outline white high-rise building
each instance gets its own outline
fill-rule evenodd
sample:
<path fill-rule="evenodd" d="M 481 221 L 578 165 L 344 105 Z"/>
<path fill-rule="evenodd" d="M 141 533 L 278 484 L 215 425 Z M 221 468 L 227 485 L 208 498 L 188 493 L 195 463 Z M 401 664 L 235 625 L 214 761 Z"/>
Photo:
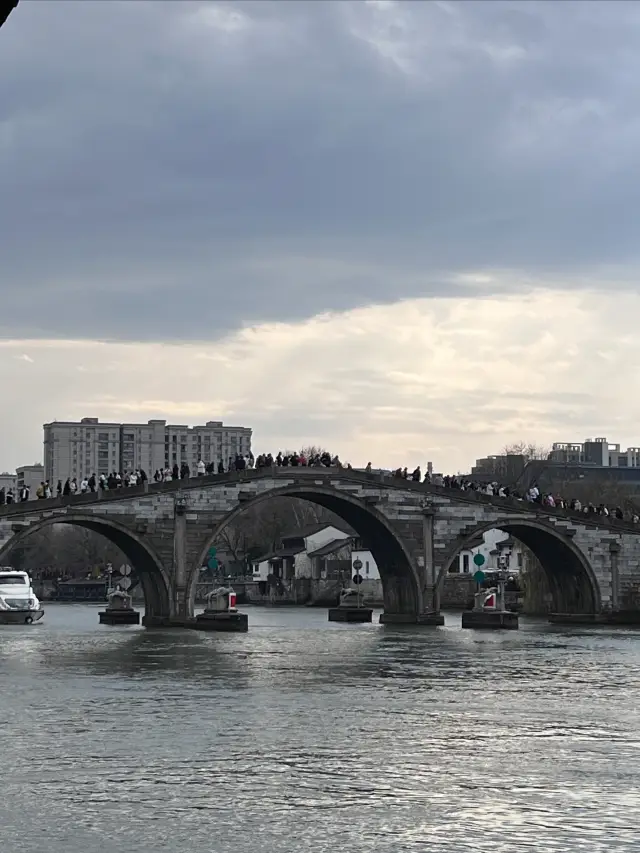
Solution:
<path fill-rule="evenodd" d="M 223 425 L 223 421 L 209 421 L 203 426 L 172 425 L 163 420 L 151 420 L 146 423 L 102 423 L 96 418 L 84 418 L 78 422 L 53 422 L 44 425 L 44 455 L 45 477 L 54 485 L 59 480 L 65 481 L 67 477 L 81 478 L 87 476 L 131 471 L 142 468 L 151 479 L 155 470 L 187 463 L 195 476 L 198 460 L 217 465 L 221 460 L 227 468 L 230 459 L 238 453 L 246 456 L 251 450 L 252 428 Z"/>

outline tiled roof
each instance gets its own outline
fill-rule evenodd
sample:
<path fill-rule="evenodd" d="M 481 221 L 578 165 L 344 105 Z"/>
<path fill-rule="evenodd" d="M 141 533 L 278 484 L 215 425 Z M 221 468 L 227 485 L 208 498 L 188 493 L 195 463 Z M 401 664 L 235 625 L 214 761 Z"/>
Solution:
<path fill-rule="evenodd" d="M 303 539 L 313 535 L 318 532 L 327 528 L 332 527 L 341 530 L 346 534 L 351 535 L 355 535 L 355 531 L 351 530 L 346 524 L 336 523 L 336 524 L 325 522 L 307 526 L 287 533 L 281 537 L 282 540 L 291 539 Z"/>
<path fill-rule="evenodd" d="M 272 556 L 272 558 L 278 558 L 290 556 L 295 556 L 295 555 L 304 551 L 304 546 L 291 546 L 278 549 Z"/>
<path fill-rule="evenodd" d="M 307 557 L 319 557 L 328 555 L 337 551 L 352 543 L 352 537 L 348 537 L 346 538 L 334 539 L 323 546 L 313 551 L 308 553 Z"/>
<path fill-rule="evenodd" d="M 266 561 L 270 559 L 274 556 L 274 552 L 270 552 L 256 558 L 252 560 L 252 563 L 260 563 Z"/>

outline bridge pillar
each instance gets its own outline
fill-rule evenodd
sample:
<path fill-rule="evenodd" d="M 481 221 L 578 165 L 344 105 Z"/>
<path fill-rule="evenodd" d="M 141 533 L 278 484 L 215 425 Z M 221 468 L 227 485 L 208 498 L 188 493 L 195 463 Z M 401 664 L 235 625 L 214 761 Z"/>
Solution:
<path fill-rule="evenodd" d="M 380 622 L 390 624 L 417 624 L 438 626 L 444 624 L 444 619 L 439 611 L 439 595 L 435 562 L 433 529 L 435 512 L 432 506 L 423 508 L 422 525 L 414 534 L 416 543 L 419 547 L 415 553 L 417 564 L 415 568 L 418 576 L 411 576 L 405 573 L 398 573 L 385 578 L 383 586 L 384 596 L 384 611 L 380 618 Z"/>
<path fill-rule="evenodd" d="M 171 590 L 172 602 L 172 620 L 179 624 L 194 616 L 190 611 L 190 604 L 188 594 L 188 581 L 187 520 L 186 516 L 187 502 L 183 495 L 177 495 L 175 500 L 174 515 L 173 560 L 173 566 Z"/>
<path fill-rule="evenodd" d="M 383 586 L 384 610 L 380 617 L 380 622 L 390 624 L 417 624 L 420 610 L 416 595 L 415 584 L 405 575 L 393 573 L 385 576 Z"/>
<path fill-rule="evenodd" d="M 614 613 L 620 609 L 620 590 L 619 567 L 619 555 L 620 547 L 617 542 L 611 542 L 609 548 L 611 579 L 611 609 Z"/>
<path fill-rule="evenodd" d="M 426 614 L 431 615 L 439 615 L 440 605 L 440 595 L 437 583 L 437 576 L 434 549 L 434 526 L 435 510 L 431 505 L 423 508 L 423 527 L 422 531 L 423 541 L 423 607 Z"/>

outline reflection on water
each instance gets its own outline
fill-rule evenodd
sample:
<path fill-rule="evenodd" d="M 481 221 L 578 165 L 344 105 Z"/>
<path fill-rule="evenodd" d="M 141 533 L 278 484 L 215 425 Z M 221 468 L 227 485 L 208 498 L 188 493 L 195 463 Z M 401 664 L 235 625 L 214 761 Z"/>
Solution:
<path fill-rule="evenodd" d="M 329 624 L 324 609 L 251 609 L 249 634 L 217 635 L 98 626 L 98 608 L 80 605 L 49 606 L 42 625 L 0 628 L 0 655 L 3 781 L 0 815 L 3 851 L 77 853 L 100 849 L 114 853 L 228 853 L 242 851 L 427 851 L 640 851 L 636 815 L 640 801 L 640 710 L 640 635 L 630 631 L 568 630 L 524 619 L 520 632 L 482 634 L 459 630 L 460 615 L 451 615 L 444 629 Z"/>

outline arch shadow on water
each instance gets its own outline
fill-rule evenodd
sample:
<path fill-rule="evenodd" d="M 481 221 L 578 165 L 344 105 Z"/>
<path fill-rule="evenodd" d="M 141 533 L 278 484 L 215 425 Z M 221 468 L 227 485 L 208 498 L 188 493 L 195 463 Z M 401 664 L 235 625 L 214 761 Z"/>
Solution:
<path fill-rule="evenodd" d="M 598 614 L 601 610 L 601 601 L 599 585 L 588 559 L 569 537 L 560 532 L 555 526 L 539 519 L 532 520 L 511 517 L 497 520 L 479 526 L 463 538 L 458 539 L 445 558 L 438 575 L 438 588 L 442 594 L 444 581 L 453 562 L 468 544 L 490 530 L 498 529 L 520 541 L 535 555 L 544 570 L 552 599 L 552 610 L 557 613 L 586 614 Z"/>
<path fill-rule="evenodd" d="M 123 552 L 138 574 L 144 595 L 145 605 L 145 615 L 150 616 L 161 616 L 170 613 L 170 587 L 167 573 L 160 559 L 147 540 L 114 519 L 73 512 L 60 516 L 51 517 L 33 523 L 16 533 L 12 537 L 0 550 L 0 566 L 13 549 L 33 534 L 53 524 L 62 524 L 73 525 L 104 536 Z"/>
<path fill-rule="evenodd" d="M 166 631 L 159 629 L 152 631 L 107 628 L 97 644 L 94 638 L 88 643 L 73 642 L 57 650 L 51 662 L 52 668 L 73 670 L 79 667 L 97 676 L 125 679 L 124 688 L 129 681 L 143 681 L 163 679 L 167 677 L 192 684 L 219 679 L 233 685 L 241 685 L 246 668 L 243 654 L 236 649 L 230 649 L 225 642 L 229 638 L 201 634 L 187 629 L 182 631 L 174 629 Z"/>
<path fill-rule="evenodd" d="M 209 547 L 214 543 L 226 526 L 238 519 L 245 511 L 273 498 L 285 497 L 302 499 L 327 509 L 343 520 L 365 543 L 371 551 L 379 570 L 382 581 L 385 611 L 415 615 L 423 612 L 423 593 L 415 563 L 406 545 L 393 529 L 389 521 L 375 507 L 352 495 L 327 486 L 297 484 L 267 491 L 242 503 L 224 516 L 206 538 L 190 577 L 188 595 L 192 609 L 195 602 L 196 588 L 200 567 L 204 564 Z"/>

